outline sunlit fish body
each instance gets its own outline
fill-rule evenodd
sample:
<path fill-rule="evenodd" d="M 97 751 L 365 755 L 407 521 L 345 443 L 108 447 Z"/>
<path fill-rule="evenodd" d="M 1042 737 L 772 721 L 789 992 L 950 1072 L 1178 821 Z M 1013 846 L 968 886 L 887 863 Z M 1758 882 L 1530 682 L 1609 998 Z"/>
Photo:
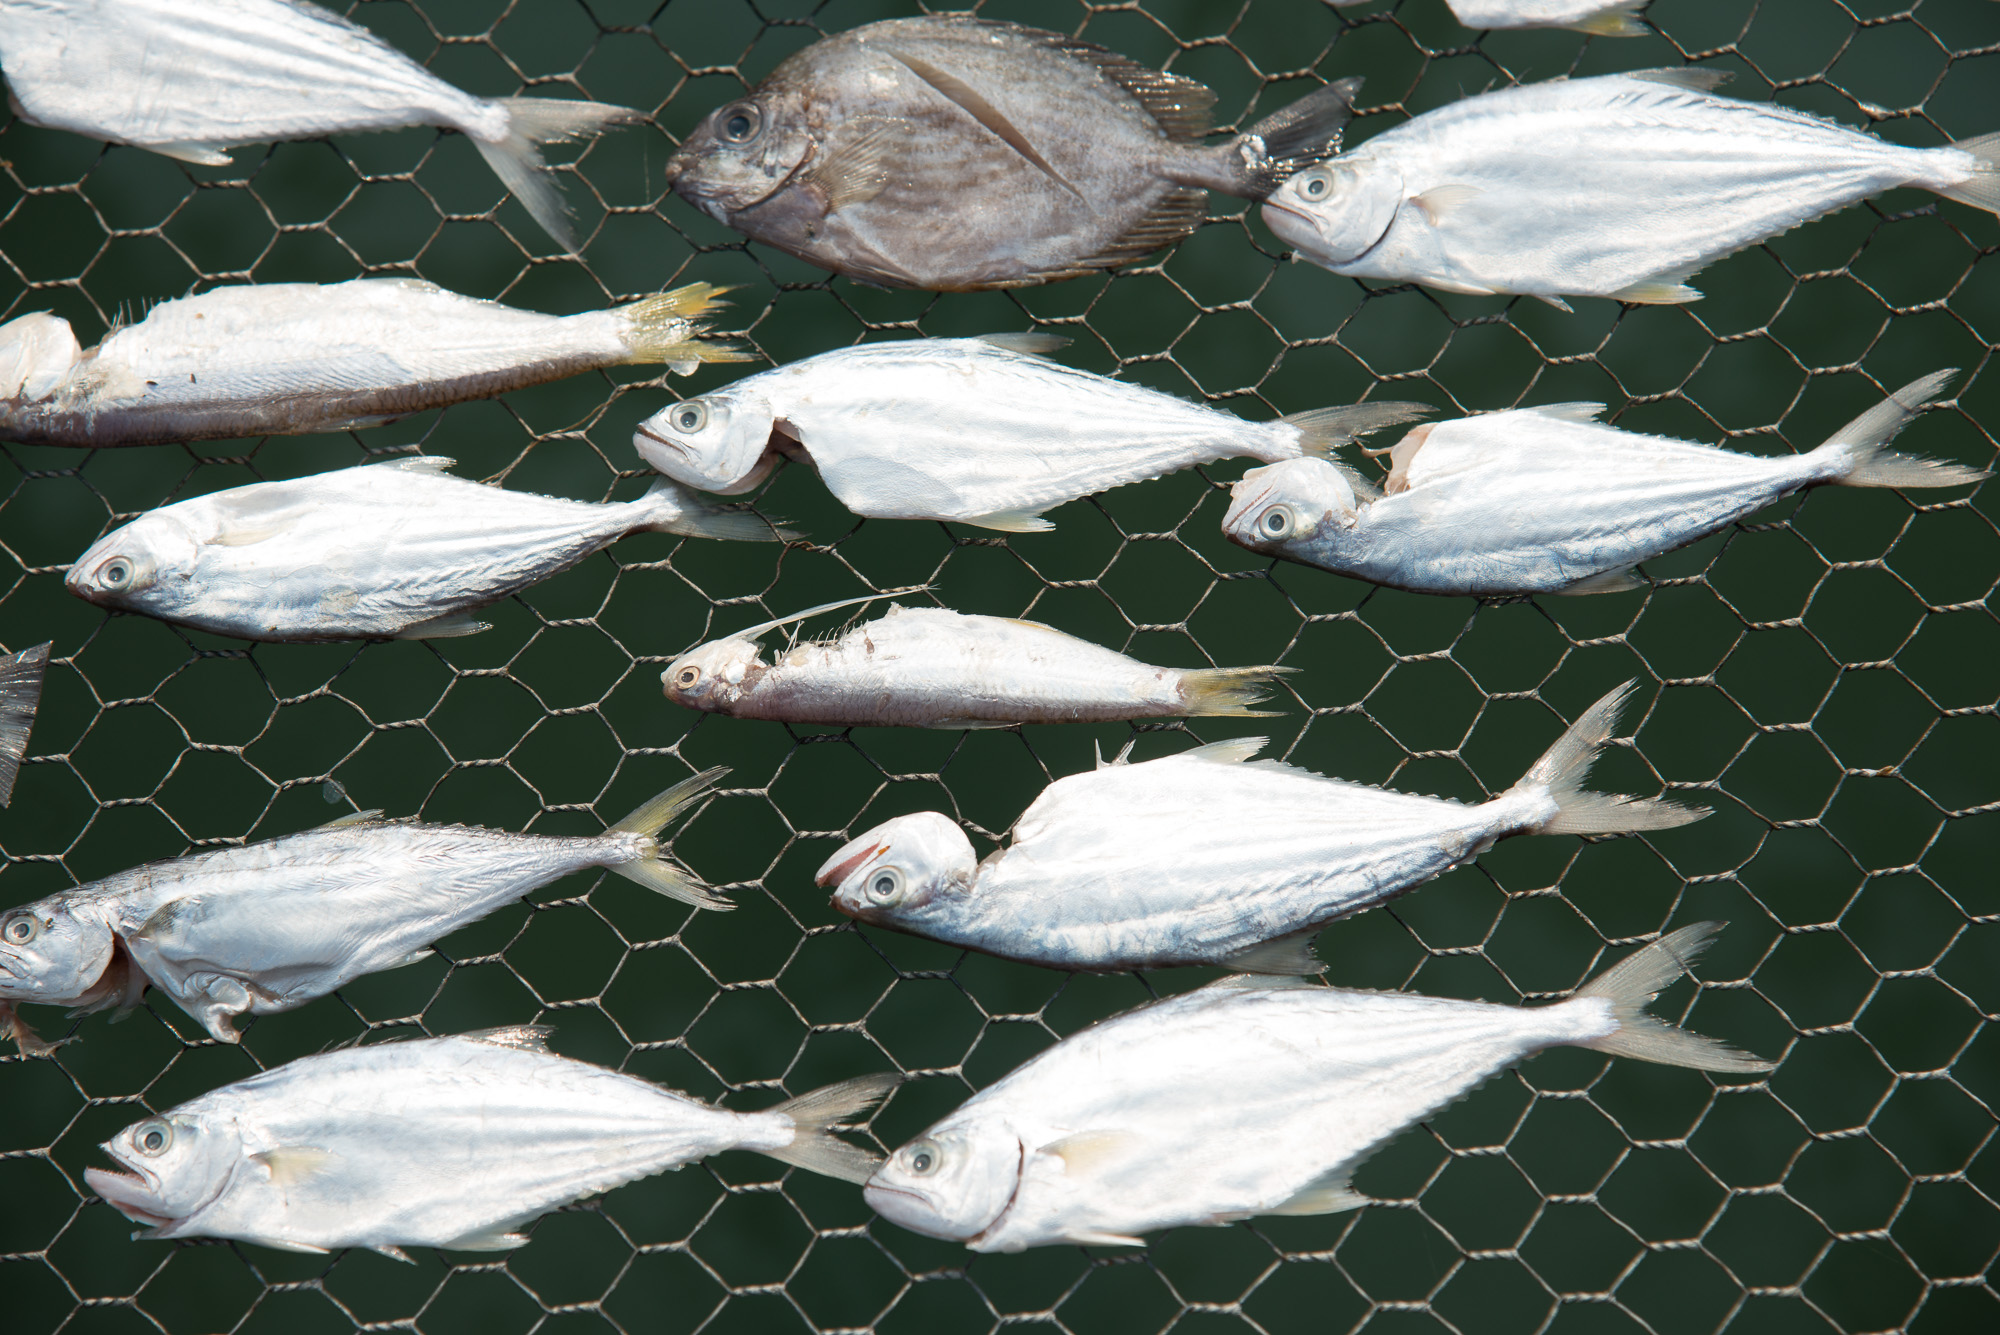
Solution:
<path fill-rule="evenodd" d="M 449 476 L 450 459 L 413 455 L 288 481 L 256 483 L 155 509 L 99 540 L 71 566 L 65 587 L 88 601 L 219 634 L 264 641 L 451 637 L 488 629 L 470 613 L 570 567 L 631 532 L 654 531 L 746 540 L 780 539 L 786 534 L 752 513 L 719 510 L 664 478 L 633 502 L 592 504 L 519 492 Z"/>
<path fill-rule="evenodd" d="M 744 378 L 719 391 L 673 405 L 640 424 L 633 443 L 649 464 L 674 480 L 716 493 L 739 494 L 758 486 L 786 453 L 807 459 L 844 506 L 866 517 L 953 520 L 1006 531 L 1036 531 L 1053 527 L 1040 514 L 1049 508 L 1102 490 L 1233 456 L 1273 461 L 1327 452 L 1336 445 L 1429 411 L 1421 405 L 1385 402 L 1314 411 L 1265 423 L 1053 362 L 1040 354 L 1062 346 L 1063 339 L 1032 334 L 881 342 L 840 349 Z"/>
<path fill-rule="evenodd" d="M 1152 666 L 1036 622 L 959 613 L 945 608 L 891 606 L 886 615 L 826 641 L 796 645 L 766 664 L 757 639 L 781 625 L 876 597 L 825 604 L 703 645 L 676 659 L 661 676 L 667 698 L 702 711 L 791 723 L 959 728 L 1205 715 L 1264 716 L 1248 706 L 1262 700 L 1266 685 L 1285 668 L 1174 669 Z"/>
<path fill-rule="evenodd" d="M 1819 485 L 1924 488 L 1977 483 L 1986 471 L 1890 452 L 1885 445 L 1956 373 L 1947 369 L 1911 383 L 1805 454 L 1762 456 L 1619 430 L 1594 421 L 1601 404 L 1569 404 L 1476 416 L 1415 428 L 1394 449 L 1385 493 L 1353 486 L 1353 476 L 1307 460 L 1250 470 L 1234 487 L 1222 530 L 1233 542 L 1256 551 L 1381 584 L 1426 593 L 1486 596 L 1615 592 L 1644 585 L 1631 571 L 1636 564 L 1697 540 L 1799 489 Z"/>
<path fill-rule="evenodd" d="M 874 1104 L 895 1078 L 868 1076 L 831 1085 L 761 1112 L 739 1113 L 702 1103 L 642 1079 L 548 1052 L 541 1027 L 524 1026 L 446 1037 L 374 1044 L 306 1057 L 221 1088 L 130 1126 L 102 1147 L 118 1168 L 85 1170 L 90 1187 L 153 1238 L 216 1237 L 306 1253 L 365 1246 L 404 1260 L 402 1245 L 496 1252 L 525 1244 L 517 1229 L 553 1208 L 727 1150 L 746 1149 L 848 1181 L 864 1181 L 878 1158 L 835 1137 L 828 1128 Z"/>
<path fill-rule="evenodd" d="M 467 94 L 438 78 L 367 29 L 329 10 L 293 0 L 0 0 L 0 55 L 15 112 L 28 123 L 143 148 L 201 165 L 228 166 L 230 146 L 426 125 L 463 132 L 540 225 L 568 249 L 572 238 L 566 206 L 546 170 L 537 145 L 595 134 L 608 124 L 637 117 L 628 109 L 590 102 L 526 98 L 485 99 Z"/>
<path fill-rule="evenodd" d="M 66 321 L 42 311 L 0 325 L 0 438 L 25 442 L 97 447 L 274 434 L 300 434 L 382 424 L 406 415 L 615 365 L 664 362 L 685 373 L 703 361 L 744 361 L 746 354 L 699 337 L 720 290 L 703 282 L 613 309 L 558 318 L 469 298 L 414 279 L 361 279 L 333 285 L 283 284 L 230 286 L 156 305 L 141 322 L 114 330 L 95 348 L 82 350 Z"/>
<path fill-rule="evenodd" d="M 1535 29 L 1568 29 L 1598 36 L 1628 37 L 1645 35 L 1653 30 L 1635 16 L 1648 0 L 1617 0 L 1609 5 L 1603 0 L 1447 0 L 1449 8 L 1463 26 L 1480 30 Z M 1338 7 L 1352 7 L 1367 0 L 1327 0 Z"/>
<path fill-rule="evenodd" d="M 0 1002 L 73 1006 L 76 1013 L 135 1006 L 148 983 L 162 990 L 220 1041 L 235 1042 L 235 1019 L 293 1009 L 362 975 L 413 963 L 442 937 L 559 878 L 590 868 L 604 868 L 659 893 L 711 910 L 731 907 L 694 876 L 668 860 L 660 833 L 728 771 L 714 768 L 669 789 L 599 836 L 551 836 L 381 818 L 380 811 L 361 812 L 302 833 L 146 865 L 47 897 L 0 914 Z"/>
<path fill-rule="evenodd" d="M 0 654 L 0 808 L 9 804 L 38 707 L 51 641 L 10 654 Z"/>
<path fill-rule="evenodd" d="M 1530 833 L 1608 834 L 1673 828 L 1709 813 L 1670 802 L 1588 792 L 1581 787 L 1593 757 L 1612 732 L 1630 683 L 1594 704 L 1512 788 L 1477 806 L 1335 780 L 1274 761 L 1245 763 L 1264 743 L 1261 737 L 1218 743 L 1139 765 L 1117 762 L 1050 784 L 1016 823 L 1012 844 L 979 862 L 959 825 L 937 812 L 897 816 L 843 846 L 818 870 L 818 884 L 833 887 L 833 906 L 858 920 L 1013 959 L 1066 970 L 1110 972 L 1175 965 L 1222 964 L 1247 972 L 1316 973 L 1309 936 L 1328 922 L 1376 905 L 1479 856 L 1501 838 Z"/>
<path fill-rule="evenodd" d="M 689 136 L 666 170 L 670 184 L 689 202 L 750 237 L 833 271 L 881 285 L 946 290 L 1006 287 L 1065 279 L 1138 259 L 1191 233 L 1206 218 L 1207 189 L 1259 200 L 1293 172 L 1333 153 L 1351 110 L 1352 82 L 1317 90 L 1224 143 L 1205 147 L 1215 94 L 1199 82 L 1146 67 L 1104 48 L 1060 33 L 955 14 L 887 20 L 824 38 L 788 58 L 749 94 L 717 109 Z"/>
<path fill-rule="evenodd" d="M 1273 193 L 1262 211 L 1267 225 L 1303 257 L 1343 275 L 1420 283 L 1456 293 L 1526 293 L 1561 303 L 1562 296 L 1596 296 L 1641 303 L 1684 303 L 1700 296 L 1685 280 L 1719 258 L 1891 188 L 1914 185 L 1988 211 L 2000 212 L 2000 134 L 1937 148 L 1910 148 L 1770 103 L 1746 102 L 1709 94 L 1723 76 L 1708 70 L 1678 69 L 1544 82 L 1464 98 L 1377 136 L 1349 154 L 1304 171 Z"/>
<path fill-rule="evenodd" d="M 1350 991 L 1286 981 L 1231 978 L 1103 1021 L 1064 1040 L 976 1095 L 886 1161 L 864 1189 L 869 1204 L 892 1223 L 983 1252 L 1011 1252 L 1046 1244 L 1143 1245 L 1142 1234 L 1167 1227 L 1222 1224 L 1259 1215 L 1324 1215 L 1369 1204 L 1349 1182 L 1362 1160 L 1401 1131 L 1468 1093 L 1492 1075 L 1549 1047 L 1564 1045 L 1709 1071 L 1757 1074 L 1772 1065 L 1645 1014 L 1643 1007 L 1682 973 L 1718 925 L 1706 923 L 1682 929 L 1628 957 L 1555 1005 L 1518 1007 L 1396 993 Z"/>

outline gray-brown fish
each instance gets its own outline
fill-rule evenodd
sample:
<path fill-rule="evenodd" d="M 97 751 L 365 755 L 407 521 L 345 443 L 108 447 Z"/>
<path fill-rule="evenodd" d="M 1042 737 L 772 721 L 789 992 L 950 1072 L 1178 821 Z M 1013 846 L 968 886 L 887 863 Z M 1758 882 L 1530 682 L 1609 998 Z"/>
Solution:
<path fill-rule="evenodd" d="M 1138 259 L 1191 233 L 1206 216 L 1206 189 L 1261 200 L 1289 176 L 1336 152 L 1357 80 L 1318 89 L 1225 143 L 1205 147 L 1215 96 L 1206 86 L 1064 34 L 959 14 L 875 22 L 822 40 L 786 60 L 751 93 L 716 110 L 692 133 L 667 167 L 668 180 L 681 196 L 732 228 L 815 264 L 875 284 L 936 290 L 1012 287 L 1070 278 Z"/>

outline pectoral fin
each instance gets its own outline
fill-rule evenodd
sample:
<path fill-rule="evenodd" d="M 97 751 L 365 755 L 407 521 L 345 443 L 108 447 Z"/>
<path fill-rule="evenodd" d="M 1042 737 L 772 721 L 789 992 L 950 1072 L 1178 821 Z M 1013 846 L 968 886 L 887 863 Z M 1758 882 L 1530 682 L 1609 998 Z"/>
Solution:
<path fill-rule="evenodd" d="M 323 1171 L 338 1157 L 330 1152 L 319 1148 L 302 1146 L 287 1146 L 249 1155 L 252 1160 L 262 1165 L 267 1170 L 271 1183 L 282 1188 L 296 1185 Z"/>
<path fill-rule="evenodd" d="M 1434 227 L 1439 225 L 1449 216 L 1483 192 L 1479 187 L 1460 184 L 1444 184 L 1432 188 L 1412 198 L 1410 202 L 1421 208 Z"/>
<path fill-rule="evenodd" d="M 827 213 L 873 200 L 895 178 L 891 160 L 908 128 L 900 122 L 883 118 L 851 121 L 813 167 L 801 179 L 801 183 L 817 190 L 825 198 Z"/>
<path fill-rule="evenodd" d="M 1134 1136 L 1128 1132 L 1112 1130 L 1077 1132 L 1042 1146 L 1039 1152 L 1063 1159 L 1067 1176 L 1083 1176 L 1136 1148 Z"/>

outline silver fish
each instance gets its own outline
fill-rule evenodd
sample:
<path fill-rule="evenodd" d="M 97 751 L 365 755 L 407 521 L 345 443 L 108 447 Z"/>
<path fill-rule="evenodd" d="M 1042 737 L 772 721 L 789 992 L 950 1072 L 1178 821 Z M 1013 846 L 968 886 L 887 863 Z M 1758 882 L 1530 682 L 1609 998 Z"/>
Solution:
<path fill-rule="evenodd" d="M 2000 213 L 2000 133 L 1928 150 L 1902 146 L 1781 106 L 1709 95 L 1725 76 L 1706 69 L 1672 69 L 1537 83 L 1466 98 L 1382 133 L 1348 154 L 1300 173 L 1271 195 L 1262 212 L 1267 225 L 1303 257 L 1343 275 L 1422 283 L 1448 292 L 1533 294 L 1565 309 L 1562 296 L 1598 296 L 1636 303 L 1685 303 L 1701 296 L 1686 279 L 1721 257 L 1893 187 L 1917 186 L 1981 209 Z"/>
<path fill-rule="evenodd" d="M 0 654 L 0 808 L 9 805 L 39 703 L 47 661 L 52 641 L 10 654 Z"/>
<path fill-rule="evenodd" d="M 1465 27 L 1480 30 L 1502 30 L 1538 28 L 1567 29 L 1596 36 L 1635 37 L 1649 34 L 1654 30 L 1636 15 L 1651 0 L 1616 0 L 1608 4 L 1603 0 L 1446 0 L 1455 18 Z M 1346 8 L 1363 3 L 1367 0 L 1326 0 L 1329 5 Z"/>
<path fill-rule="evenodd" d="M 1119 761 L 1050 784 L 1016 823 L 1012 844 L 980 862 L 960 826 L 936 811 L 897 816 L 844 845 L 818 869 L 817 884 L 834 887 L 833 906 L 857 920 L 1020 961 L 1075 971 L 1109 972 L 1177 965 L 1220 964 L 1248 973 L 1318 973 L 1310 937 L 1328 922 L 1373 907 L 1487 851 L 1497 840 L 1521 834 L 1610 834 L 1666 829 L 1706 817 L 1706 808 L 1583 790 L 1584 779 L 1634 686 L 1629 682 L 1600 699 L 1508 790 L 1477 806 L 1331 779 L 1275 761 L 1246 763 L 1264 744 L 1262 737 L 1225 741 L 1138 765 Z"/>
<path fill-rule="evenodd" d="M 785 60 L 750 93 L 717 109 L 691 134 L 666 168 L 673 190 L 724 224 L 824 268 L 882 285 L 943 290 L 998 288 L 1060 280 L 1133 261 L 1184 238 L 1206 219 L 1207 189 L 1259 200 L 1292 173 L 1333 153 L 1350 112 L 1355 80 L 1317 90 L 1222 144 L 1204 147 L 1216 95 L 1205 86 L 1063 34 L 956 13 L 876 22 L 822 39 Z"/>
<path fill-rule="evenodd" d="M 594 135 L 607 125 L 639 118 L 631 109 L 584 101 L 474 97 L 446 83 L 367 29 L 322 7 L 297 0 L 0 0 L 0 52 L 15 113 L 30 124 L 136 146 L 192 163 L 229 166 L 228 147 L 426 125 L 465 133 L 503 183 L 566 251 L 575 246 L 567 207 L 546 169 L 538 145 Z"/>
<path fill-rule="evenodd" d="M 792 647 L 772 663 L 763 663 L 758 638 L 779 627 L 824 612 L 918 590 L 898 591 L 829 603 L 736 632 L 683 654 L 661 675 L 666 697 L 689 708 L 739 717 L 809 724 L 982 728 L 1028 723 L 1086 722 L 1184 716 L 1269 716 L 1248 706 L 1263 700 L 1268 682 L 1291 669 L 1276 667 L 1184 669 L 1154 667 L 1036 622 L 959 613 L 945 608 L 892 606 L 884 617 L 846 631 L 835 639 Z"/>
<path fill-rule="evenodd" d="M 1068 341 L 1039 333 L 961 339 L 920 339 L 866 344 L 832 351 L 744 378 L 717 392 L 675 404 L 639 424 L 633 445 L 652 467 L 686 485 L 724 494 L 741 494 L 760 484 L 786 453 L 809 461 L 846 508 L 867 517 L 953 520 L 1012 533 L 1051 529 L 1043 510 L 1102 490 L 1233 456 L 1270 461 L 1328 452 L 1338 444 L 1430 411 L 1425 405 L 1381 402 L 1295 414 L 1272 422 L 1250 422 L 1228 412 L 1049 361 L 1044 355 Z"/>
<path fill-rule="evenodd" d="M 1425 593 L 1488 596 L 1604 593 L 1644 587 L 1633 566 L 1697 540 L 1799 489 L 1820 485 L 1921 488 L 1963 485 L 1989 477 L 1987 471 L 1891 452 L 1886 444 L 1946 386 L 1955 372 L 1947 369 L 1911 383 L 1804 455 L 1753 456 L 1703 444 L 1626 432 L 1595 422 L 1602 404 L 1568 404 L 1487 414 L 1415 428 L 1392 450 L 1385 494 L 1317 461 L 1292 461 L 1250 471 L 1234 485 L 1222 532 L 1250 550 L 1386 585 Z"/>
<path fill-rule="evenodd" d="M 751 513 L 718 510 L 665 478 L 630 503 L 591 504 L 507 490 L 446 475 L 450 458 L 407 456 L 294 480 L 252 484 L 161 507 L 101 538 L 70 567 L 67 590 L 92 602 L 219 634 L 264 641 L 322 641 L 369 637 L 422 638 L 471 635 L 489 627 L 469 614 L 574 565 L 631 532 L 654 531 L 743 540 L 781 540 L 791 535 Z"/>
<path fill-rule="evenodd" d="M 613 309 L 558 318 L 463 296 L 414 279 L 360 279 L 334 285 L 284 284 L 230 286 L 157 305 L 137 324 L 115 329 L 96 348 L 82 350 L 68 322 L 42 311 L 0 325 L 0 438 L 25 442 L 97 447 L 274 434 L 300 434 L 382 424 L 422 411 L 616 365 L 666 363 L 685 374 L 701 362 L 748 360 L 748 353 L 700 337 L 723 289 L 702 282 Z"/>
<path fill-rule="evenodd" d="M 842 1081 L 753 1114 L 714 1107 L 636 1077 L 548 1052 L 542 1026 L 523 1026 L 445 1037 L 373 1044 L 307 1057 L 220 1088 L 130 1126 L 102 1147 L 118 1167 L 85 1169 L 88 1185 L 153 1239 L 208 1237 L 235 1239 L 299 1253 L 363 1246 L 407 1262 L 402 1245 L 489 1252 L 520 1247 L 528 1239 L 516 1230 L 552 1209 L 723 1151 L 743 1149 L 847 1181 L 865 1181 L 877 1157 L 832 1135 L 841 1120 L 870 1108 L 897 1080 L 889 1075 Z"/>
<path fill-rule="evenodd" d="M 978 1094 L 891 1156 L 864 1188 L 868 1204 L 893 1223 L 982 1252 L 1011 1252 L 1046 1244 L 1143 1245 L 1141 1234 L 1168 1227 L 1224 1224 L 1258 1215 L 1325 1215 L 1369 1204 L 1350 1184 L 1354 1169 L 1388 1139 L 1466 1094 L 1502 1069 L 1556 1045 L 1734 1075 L 1766 1072 L 1773 1064 L 1663 1022 L 1643 1009 L 1698 956 L 1719 924 L 1704 923 L 1679 930 L 1617 963 L 1558 1004 L 1523 1008 L 1399 993 L 1351 991 L 1286 980 L 1234 978 L 1142 1007 L 1074 1034 Z"/>
<path fill-rule="evenodd" d="M 220 1042 L 236 1042 L 235 1019 L 293 1009 L 358 977 L 422 960 L 436 940 L 559 878 L 590 868 L 604 868 L 660 894 L 703 908 L 726 909 L 733 905 L 666 857 L 660 831 L 698 801 L 727 770 L 715 767 L 666 790 L 599 836 L 548 836 L 383 818 L 380 811 L 362 811 L 306 832 L 146 865 L 46 897 L 0 915 L 0 1021 L 10 1021 L 13 1002 L 73 1006 L 76 1014 L 135 1006 L 148 983 L 166 993 Z"/>

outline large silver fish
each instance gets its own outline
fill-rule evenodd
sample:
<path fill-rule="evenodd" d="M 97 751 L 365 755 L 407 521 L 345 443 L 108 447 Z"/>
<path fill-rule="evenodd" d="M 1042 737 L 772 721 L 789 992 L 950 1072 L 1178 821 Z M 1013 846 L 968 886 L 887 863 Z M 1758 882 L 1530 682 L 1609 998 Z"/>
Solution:
<path fill-rule="evenodd" d="M 750 93 L 717 109 L 689 137 L 666 169 L 673 190 L 724 224 L 817 265 L 876 284 L 942 290 L 1007 287 L 1066 279 L 1135 260 L 1189 235 L 1206 217 L 1206 190 L 1259 200 L 1293 172 L 1333 153 L 1350 112 L 1355 80 L 1319 89 L 1222 144 L 1204 147 L 1216 95 L 1203 85 L 1063 34 L 956 13 L 882 21 L 824 38 L 787 59 Z"/>
<path fill-rule="evenodd" d="M 1360 1163 L 1397 1133 L 1462 1097 L 1497 1072 L 1552 1046 L 1572 1045 L 1618 1056 L 1732 1074 L 1765 1073 L 1773 1064 L 1653 1018 L 1643 1008 L 1694 961 L 1719 924 L 1704 923 L 1679 930 L 1617 963 L 1558 1004 L 1522 1008 L 1401 993 L 1349 991 L 1288 980 L 1232 978 L 1108 1019 L 1069 1037 L 975 1096 L 890 1157 L 863 1193 L 876 1212 L 906 1228 L 988 1253 L 1052 1244 L 1143 1245 L 1141 1234 L 1168 1227 L 1223 1224 L 1257 1215 L 1326 1215 L 1367 1205 L 1350 1180 Z"/>
<path fill-rule="evenodd" d="M 636 1077 L 549 1053 L 543 1027 L 524 1026 L 445 1037 L 373 1044 L 303 1058 L 211 1092 L 130 1126 L 102 1147 L 118 1167 L 85 1169 L 89 1186 L 154 1239 L 216 1236 L 302 1253 L 363 1246 L 405 1261 L 403 1245 L 490 1252 L 520 1247 L 528 1239 L 517 1230 L 551 1209 L 723 1151 L 741 1148 L 847 1181 L 863 1182 L 879 1159 L 832 1134 L 843 1119 L 868 1109 L 897 1082 L 893 1075 L 846 1080 L 751 1114 L 714 1107 Z"/>
<path fill-rule="evenodd" d="M 960 826 L 936 811 L 899 816 L 844 844 L 816 873 L 838 910 L 861 921 L 1016 960 L 1067 970 L 1107 972 L 1177 965 L 1219 964 L 1247 972 L 1301 974 L 1322 969 L 1309 950 L 1311 935 L 1327 923 L 1379 904 L 1482 854 L 1500 839 L 1523 834 L 1613 834 L 1672 828 L 1709 815 L 1703 807 L 1584 791 L 1582 782 L 1633 687 L 1628 682 L 1589 708 L 1512 788 L 1476 806 L 1338 780 L 1273 761 L 1246 763 L 1264 744 L 1262 737 L 1227 741 L 1141 764 L 1114 763 L 1052 783 L 1018 820 L 1011 844 L 980 862 Z"/>
<path fill-rule="evenodd" d="M 9 805 L 39 703 L 47 661 L 52 641 L 10 654 L 0 655 L 0 808 Z"/>
<path fill-rule="evenodd" d="M 1913 488 L 1957 486 L 1985 479 L 1987 471 L 1892 452 L 1885 446 L 1956 374 L 1948 369 L 1911 383 L 1804 454 L 1755 456 L 1701 444 L 1617 430 L 1595 421 L 1602 404 L 1570 404 L 1494 413 L 1417 427 L 1392 449 L 1385 494 L 1313 459 L 1250 470 L 1234 487 L 1222 530 L 1230 540 L 1253 551 L 1417 592 L 1498 597 L 1540 593 L 1589 594 L 1644 587 L 1634 565 L 1691 543 L 1801 488 L 1823 485 Z"/>
<path fill-rule="evenodd" d="M 1541 28 L 1567 29 L 1597 36 L 1631 37 L 1648 35 L 1653 29 L 1635 16 L 1650 0 L 1526 0 L 1446 0 L 1455 18 L 1465 27 L 1481 30 L 1499 30 Z M 1325 0 L 1330 5 L 1343 8 L 1359 5 L 1367 0 Z"/>
<path fill-rule="evenodd" d="M 12 1004 L 71 1005 L 74 1014 L 135 1006 L 148 983 L 161 989 L 221 1042 L 236 1042 L 235 1019 L 292 1009 L 362 976 L 421 960 L 438 939 L 563 876 L 591 868 L 604 868 L 655 892 L 705 909 L 733 907 L 699 879 L 668 860 L 660 831 L 702 797 L 727 770 L 715 767 L 668 789 L 599 836 L 549 836 L 393 819 L 365 810 L 302 833 L 145 865 L 0 913 L 0 1024 L 11 1023 L 24 1051 L 45 1051 L 11 1013 Z"/>
<path fill-rule="evenodd" d="M 981 728 L 1028 723 L 1088 722 L 1183 716 L 1267 716 L 1248 707 L 1264 698 L 1268 682 L 1290 669 L 1279 667 L 1184 669 L 1155 667 L 1036 622 L 965 614 L 942 608 L 892 606 L 886 615 L 828 640 L 794 646 L 770 663 L 764 663 L 758 637 L 800 619 L 894 595 L 881 594 L 829 603 L 739 631 L 680 655 L 661 675 L 666 697 L 686 707 L 738 717 L 808 724 Z"/>
<path fill-rule="evenodd" d="M 473 299 L 415 279 L 360 279 L 338 284 L 236 285 L 160 304 L 138 323 L 116 329 L 94 348 L 82 350 L 68 322 L 42 311 L 0 325 L 0 439 L 93 447 L 339 430 L 390 422 L 405 415 L 620 364 L 665 363 L 686 374 L 701 362 L 748 360 L 748 353 L 700 337 L 722 290 L 702 282 L 609 310 L 558 318 Z"/>
<path fill-rule="evenodd" d="M 1702 69 L 1672 69 L 1537 83 L 1465 98 L 1382 133 L 1348 154 L 1300 173 L 1271 195 L 1262 212 L 1267 225 L 1302 256 L 1337 273 L 1478 294 L 1523 293 L 1563 306 L 1562 296 L 1598 296 L 1639 303 L 1678 303 L 1701 296 L 1686 280 L 1718 258 L 1894 187 L 1917 186 L 1987 211 L 2000 212 L 2000 133 L 1937 148 L 1906 147 L 1785 107 L 1710 95 L 1724 75 Z"/>
<path fill-rule="evenodd" d="M 567 207 L 545 167 L 538 145 L 593 135 L 609 124 L 638 118 L 630 109 L 585 101 L 475 97 L 447 84 L 367 29 L 322 7 L 294 0 L 0 0 L 0 54 L 14 110 L 25 122 L 146 149 L 202 165 L 228 166 L 227 147 L 425 125 L 464 132 L 509 190 L 566 250 L 574 245 Z"/>
<path fill-rule="evenodd" d="M 71 566 L 65 587 L 88 601 L 223 635 L 266 641 L 452 637 L 489 628 L 470 613 L 568 568 L 629 533 L 654 531 L 743 540 L 781 540 L 789 535 L 752 513 L 719 510 L 664 478 L 642 497 L 626 503 L 591 504 L 508 490 L 446 475 L 450 458 L 408 456 L 293 480 L 252 484 L 161 507 L 101 538 Z"/>
<path fill-rule="evenodd" d="M 1003 334 L 981 338 L 901 340 L 847 347 L 746 377 L 723 389 L 673 405 L 640 423 L 633 445 L 654 468 L 689 487 L 736 495 L 758 486 L 787 454 L 809 461 L 845 507 L 865 517 L 953 520 L 1015 533 L 1053 528 L 1041 515 L 1051 507 L 1110 488 L 1233 456 L 1272 461 L 1328 452 L 1339 444 L 1431 411 L 1422 404 L 1377 402 L 1301 413 L 1265 423 L 1057 363 L 1043 356 L 1067 341 L 1044 334 Z"/>

